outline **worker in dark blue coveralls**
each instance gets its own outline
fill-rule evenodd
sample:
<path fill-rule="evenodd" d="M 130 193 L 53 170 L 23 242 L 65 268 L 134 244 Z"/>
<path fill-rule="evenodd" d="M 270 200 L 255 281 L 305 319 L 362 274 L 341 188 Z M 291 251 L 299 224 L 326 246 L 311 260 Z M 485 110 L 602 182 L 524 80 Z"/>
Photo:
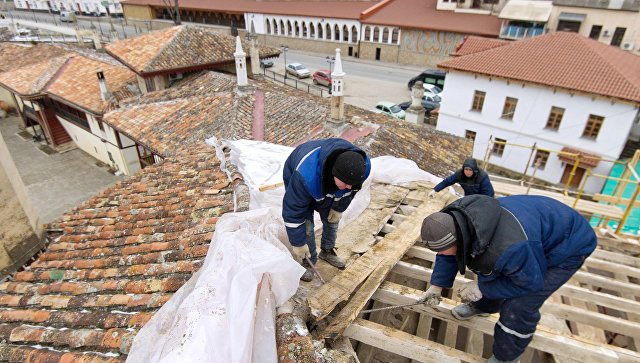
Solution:
<path fill-rule="evenodd" d="M 457 183 L 462 187 L 465 196 L 480 194 L 492 197 L 494 196 L 494 190 L 487 173 L 478 167 L 476 160 L 472 158 L 467 158 L 463 164 L 463 167 L 455 172 L 455 173 L 444 179 L 438 184 L 434 188 L 429 194 L 429 197 L 433 197 L 441 190 Z"/>
<path fill-rule="evenodd" d="M 477 274 L 477 281 L 470 281 L 459 289 L 458 294 L 465 303 L 455 307 L 452 312 L 455 318 L 465 320 L 477 315 L 500 312 L 500 317 L 494 329 L 493 356 L 486 362 L 517 362 L 520 356 L 531 341 L 540 317 L 539 309 L 547 298 L 570 279 L 596 247 L 596 236 L 588 222 L 576 211 L 556 200 L 541 196 L 519 195 L 494 199 L 483 195 L 472 195 L 460 199 L 424 219 L 421 232 L 421 238 L 428 248 L 438 253 L 431 279 L 431 285 L 421 300 L 434 307 L 440 302 L 442 288 L 451 288 L 457 273 L 464 274 L 466 267 Z"/>
<path fill-rule="evenodd" d="M 313 271 L 304 258 L 308 258 L 315 266 L 317 257 L 314 229 L 314 211 L 318 212 L 323 225 L 320 258 L 337 268 L 345 268 L 345 262 L 334 252 L 338 226 L 342 214 L 348 207 L 370 172 L 371 165 L 366 153 L 346 140 L 335 138 L 310 141 L 296 147 L 285 162 L 283 174 L 285 189 L 282 214 L 285 224 L 288 237 L 293 249 L 294 256 L 307 270 L 301 279 L 310 282 L 313 278 Z"/>

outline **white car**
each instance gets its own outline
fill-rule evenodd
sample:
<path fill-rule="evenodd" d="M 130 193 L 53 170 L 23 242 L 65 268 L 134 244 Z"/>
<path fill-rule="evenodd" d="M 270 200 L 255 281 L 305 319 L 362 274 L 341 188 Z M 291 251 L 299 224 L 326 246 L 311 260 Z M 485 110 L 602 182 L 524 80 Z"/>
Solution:
<path fill-rule="evenodd" d="M 443 90 L 439 87 L 438 86 L 426 83 L 423 83 L 423 88 L 425 89 L 425 93 L 426 95 L 428 91 L 429 92 L 432 94 L 437 95 L 441 93 L 442 91 Z"/>
<path fill-rule="evenodd" d="M 305 67 L 300 63 L 289 63 L 286 68 L 286 72 L 295 76 L 298 78 L 306 78 L 311 76 L 311 72 Z"/>

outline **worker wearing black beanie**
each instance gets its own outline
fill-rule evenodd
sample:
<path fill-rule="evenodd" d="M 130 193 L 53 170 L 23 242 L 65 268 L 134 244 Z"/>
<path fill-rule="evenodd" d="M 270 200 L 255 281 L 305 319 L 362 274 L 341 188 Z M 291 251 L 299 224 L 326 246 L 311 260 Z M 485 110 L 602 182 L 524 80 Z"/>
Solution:
<path fill-rule="evenodd" d="M 365 152 L 344 139 L 334 138 L 330 139 L 309 141 L 296 147 L 286 161 L 283 170 L 283 177 L 285 188 L 282 213 L 289 240 L 292 246 L 292 255 L 306 267 L 308 271 L 300 278 L 305 281 L 313 280 L 313 271 L 310 264 L 316 264 L 318 257 L 336 268 L 345 268 L 345 261 L 336 254 L 335 245 L 338 227 L 341 215 L 348 207 L 370 172 L 370 161 Z M 316 245 L 314 229 L 314 214 L 317 210 L 323 225 L 320 254 L 316 252 Z"/>

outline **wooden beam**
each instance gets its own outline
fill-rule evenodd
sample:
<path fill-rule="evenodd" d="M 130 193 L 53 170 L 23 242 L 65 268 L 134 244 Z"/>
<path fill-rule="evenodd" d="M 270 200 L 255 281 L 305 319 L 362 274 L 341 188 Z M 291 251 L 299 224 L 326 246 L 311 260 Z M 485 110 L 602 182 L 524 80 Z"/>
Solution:
<path fill-rule="evenodd" d="M 621 204 L 627 206 L 629 205 L 630 201 L 630 199 L 626 198 L 618 197 L 597 193 L 593 195 L 593 200 L 596 201 L 601 202 L 599 201 L 607 202 L 613 204 Z M 636 199 L 633 206 L 636 207 L 640 207 L 640 201 Z"/>
<path fill-rule="evenodd" d="M 628 363 L 640 361 L 640 353 L 614 346 L 600 344 L 575 337 L 563 335 L 558 335 L 556 331 L 551 332 L 546 330 L 545 327 L 539 326 L 530 345 L 533 348 L 552 354 L 577 360 L 584 363 Z M 424 305 L 417 305 L 406 309 L 425 314 L 429 314 L 436 318 L 448 321 L 452 320 L 461 326 L 481 331 L 486 334 L 493 335 L 494 326 L 497 320 L 495 316 L 485 317 L 478 317 L 465 321 L 457 320 L 450 314 L 456 302 L 445 298 L 435 309 Z M 414 301 L 421 296 L 421 291 L 385 281 L 376 292 L 372 298 L 388 304 L 405 304 Z"/>
<path fill-rule="evenodd" d="M 541 311 L 560 316 L 568 320 L 589 325 L 595 327 L 633 337 L 640 337 L 640 326 L 639 324 L 603 314 L 547 301 L 543 306 Z M 401 261 L 399 261 L 393 271 L 407 276 L 422 280 L 427 280 L 431 275 L 433 270 Z M 471 281 L 461 276 L 456 276 L 456 283 L 459 284 Z M 563 285 L 568 287 L 572 285 Z"/>
<path fill-rule="evenodd" d="M 622 275 L 635 278 L 640 279 L 640 269 L 624 265 L 617 263 L 606 261 L 600 259 L 589 257 L 584 264 L 585 267 L 592 268 Z"/>
<path fill-rule="evenodd" d="M 419 362 L 447 363 L 452 362 L 462 362 L 481 363 L 485 361 L 483 358 L 476 356 L 406 333 L 399 330 L 358 318 L 345 330 L 345 335 L 352 339 L 359 341 Z"/>
<path fill-rule="evenodd" d="M 640 243 L 619 239 L 610 238 L 606 237 L 602 237 L 598 236 L 598 245 L 605 248 L 633 254 L 634 255 L 640 255 Z"/>
<path fill-rule="evenodd" d="M 335 330 L 336 326 L 330 331 L 335 332 L 342 331 L 353 319 L 366 303 L 377 287 L 396 263 L 416 241 L 420 234 L 421 222 L 426 216 L 439 210 L 439 205 L 435 203 L 426 203 L 416 210 L 414 214 L 402 223 L 392 232 L 386 235 L 383 240 L 379 242 L 330 281 L 319 288 L 307 299 L 313 317 L 317 320 L 323 319 L 334 309 L 337 304 L 348 299 L 355 289 L 366 280 L 369 275 L 376 271 L 375 277 L 366 282 L 369 290 L 360 292 L 359 296 L 360 300 L 351 302 L 346 306 L 351 310 L 340 315 L 351 320 L 340 322 L 340 329 Z"/>
<path fill-rule="evenodd" d="M 607 261 L 614 262 L 636 268 L 640 268 L 640 258 L 635 257 L 625 254 L 608 251 L 601 249 L 597 249 L 592 253 L 591 257 Z"/>

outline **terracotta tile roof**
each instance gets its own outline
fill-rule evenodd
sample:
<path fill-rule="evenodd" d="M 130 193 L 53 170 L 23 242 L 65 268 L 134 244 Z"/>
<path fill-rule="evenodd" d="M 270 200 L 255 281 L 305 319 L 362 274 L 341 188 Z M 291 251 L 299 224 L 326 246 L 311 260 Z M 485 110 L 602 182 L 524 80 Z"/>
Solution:
<path fill-rule="evenodd" d="M 461 44 L 457 48 L 455 52 L 450 55 L 455 56 L 461 56 L 475 53 L 498 47 L 509 44 L 511 42 L 506 40 L 489 38 L 474 36 L 466 36 Z"/>
<path fill-rule="evenodd" d="M 235 37 L 200 27 L 183 25 L 181 26 L 173 27 L 109 44 L 105 48 L 107 52 L 139 74 L 166 72 L 173 70 L 196 68 L 203 69 L 211 65 L 235 62 Z M 279 55 L 280 50 L 272 47 L 259 47 L 260 57 L 270 57 Z M 248 43 L 243 41 L 243 48 L 248 54 Z"/>
<path fill-rule="evenodd" d="M 186 149 L 180 155 L 148 167 L 140 173 L 109 188 L 67 213 L 48 227 L 59 235 L 50 242 L 46 250 L 25 271 L 15 274 L 11 280 L 0 285 L 0 335 L 3 342 L 0 346 L 1 360 L 22 361 L 123 362 L 136 333 L 151 317 L 202 265 L 218 217 L 234 208 L 232 187 L 211 147 L 201 144 Z"/>
<path fill-rule="evenodd" d="M 378 2 L 377 0 L 371 1 L 263 1 L 241 0 L 218 0 L 214 2 L 203 0 L 180 0 L 180 7 L 184 9 L 205 10 L 214 10 L 222 12 L 241 14 L 247 12 L 270 14 L 295 15 L 302 16 L 311 16 L 315 17 L 319 16 L 330 18 L 359 19 L 361 13 Z M 121 4 L 142 5 L 150 5 L 158 7 L 163 7 L 165 6 L 161 0 L 124 0 Z"/>
<path fill-rule="evenodd" d="M 4 43 L 0 42 L 0 72 L 12 70 L 43 61 L 52 58 L 59 57 L 69 52 L 61 47 L 44 44 L 30 45 L 19 45 L 11 43 Z"/>
<path fill-rule="evenodd" d="M 436 9 L 437 0 L 393 0 L 383 7 L 369 16 L 361 20 L 363 23 L 370 24 L 398 26 L 405 28 L 410 28 L 481 35 L 498 37 L 499 33 L 501 21 L 495 16 L 464 13 L 458 13 L 451 11 L 440 11 Z"/>
<path fill-rule="evenodd" d="M 579 156 L 579 166 L 583 168 L 595 168 L 598 164 L 602 158 L 598 155 L 590 153 L 577 149 L 569 147 L 563 147 L 560 154 L 558 154 L 558 158 L 562 161 L 571 165 L 575 164 L 576 154 Z"/>
<path fill-rule="evenodd" d="M 526 40 L 517 41 L 503 46 L 477 53 L 455 58 L 438 64 L 440 68 L 476 73 L 535 83 L 547 86 L 556 87 L 640 103 L 640 57 L 612 46 L 587 38 L 575 33 L 558 32 Z"/>
<path fill-rule="evenodd" d="M 108 90 L 113 91 L 121 89 L 124 85 L 135 80 L 135 74 L 123 66 L 118 66 L 94 60 L 80 55 L 76 55 L 68 59 L 65 64 L 58 72 L 55 78 L 48 86 L 46 90 L 52 97 L 71 103 L 81 108 L 94 114 L 101 115 L 108 107 L 109 103 L 101 100 L 99 85 L 96 74 L 98 70 L 102 70 L 104 74 Z"/>
<path fill-rule="evenodd" d="M 66 62 L 70 55 L 65 55 L 60 57 L 52 58 L 33 64 L 28 65 L 23 67 L 0 73 L 0 84 L 8 88 L 21 95 L 35 95 L 43 92 L 44 88 Z"/>

